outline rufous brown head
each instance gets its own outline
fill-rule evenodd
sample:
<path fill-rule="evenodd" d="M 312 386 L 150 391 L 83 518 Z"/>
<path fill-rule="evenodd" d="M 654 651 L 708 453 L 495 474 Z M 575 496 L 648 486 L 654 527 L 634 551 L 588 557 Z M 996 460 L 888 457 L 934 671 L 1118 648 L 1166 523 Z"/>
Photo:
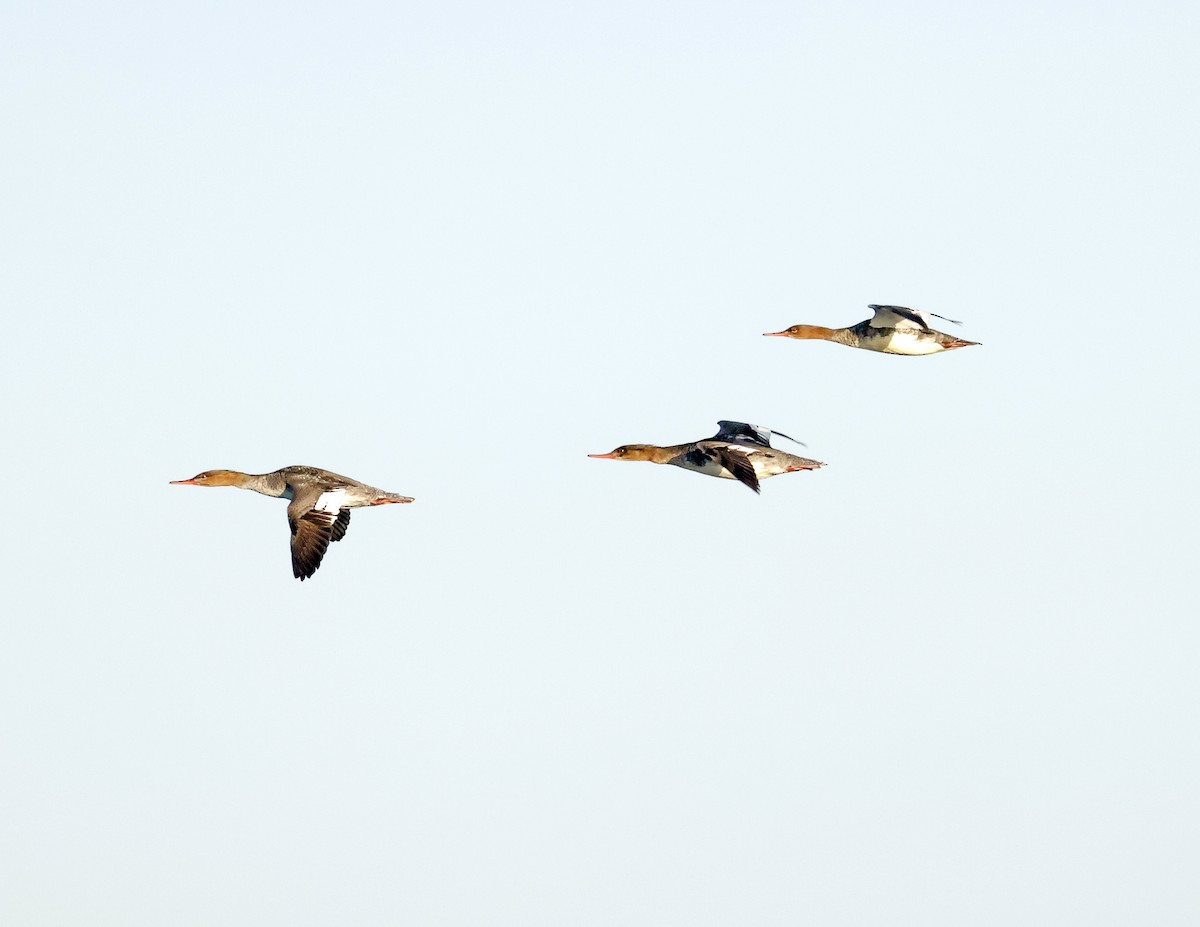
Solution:
<path fill-rule="evenodd" d="M 189 479 L 169 482 L 173 485 L 222 486 L 239 486 L 244 480 L 246 475 L 236 471 L 222 470 L 215 470 L 211 471 L 204 471 Z"/>

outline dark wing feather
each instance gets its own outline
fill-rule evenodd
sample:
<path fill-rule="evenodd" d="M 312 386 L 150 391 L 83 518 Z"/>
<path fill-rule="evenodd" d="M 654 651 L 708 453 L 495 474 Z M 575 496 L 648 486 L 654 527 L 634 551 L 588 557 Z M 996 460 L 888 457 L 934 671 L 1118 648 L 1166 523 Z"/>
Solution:
<path fill-rule="evenodd" d="M 771 448 L 770 439 L 773 434 L 803 446 L 807 446 L 802 442 L 776 430 L 745 423 L 723 420 L 718 422 L 719 432 L 711 440 L 718 440 L 729 441 L 734 443 L 754 445 L 767 448 Z"/>
<path fill-rule="evenodd" d="M 906 320 L 910 322 L 924 330 L 930 330 L 926 320 L 921 313 L 904 306 L 869 304 L 868 308 L 873 310 L 877 313 L 881 311 L 887 312 Z"/>
<path fill-rule="evenodd" d="M 714 450 L 701 446 L 697 446 L 686 452 L 683 459 L 689 464 L 696 467 L 702 467 L 714 460 L 717 455 Z"/>
<path fill-rule="evenodd" d="M 910 321 L 927 331 L 934 331 L 929 326 L 925 317 L 926 313 L 921 313 L 907 307 L 888 305 L 878 305 L 872 304 L 867 307 L 876 311 L 883 310 Z M 961 321 L 930 312 L 926 314 L 938 318 L 956 325 L 962 325 Z"/>
<path fill-rule="evenodd" d="M 716 451 L 723 466 L 737 479 L 755 492 L 760 494 L 760 484 L 754 467 L 748 455 L 725 447 L 718 447 Z"/>
<path fill-rule="evenodd" d="M 302 581 L 312 576 L 319 567 L 331 541 L 334 524 L 340 519 L 340 515 L 313 508 L 324 490 L 318 486 L 301 490 L 288 505 L 288 517 L 291 534 L 291 551 L 294 576 Z"/>
<path fill-rule="evenodd" d="M 350 520 L 350 508 L 344 508 L 340 510 L 337 518 L 331 528 L 331 541 L 339 541 L 345 536 Z"/>
<path fill-rule="evenodd" d="M 745 423 L 725 420 L 720 420 L 718 424 L 719 432 L 709 440 L 728 441 L 737 443 L 752 444 L 764 447 L 770 447 L 769 441 L 772 430 Z"/>

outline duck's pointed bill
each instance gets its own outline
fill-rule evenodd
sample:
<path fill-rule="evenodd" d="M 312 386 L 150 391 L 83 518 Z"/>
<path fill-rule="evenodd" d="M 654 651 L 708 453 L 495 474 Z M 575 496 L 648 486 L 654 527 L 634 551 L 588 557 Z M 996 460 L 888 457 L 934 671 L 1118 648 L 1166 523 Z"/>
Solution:
<path fill-rule="evenodd" d="M 592 454 L 586 455 L 590 458 L 603 459 L 615 459 L 614 453 L 610 452 L 605 454 Z"/>
<path fill-rule="evenodd" d="M 195 485 L 196 483 L 195 477 L 190 479 L 175 481 L 168 481 L 172 485 Z"/>
<path fill-rule="evenodd" d="M 790 332 L 786 331 L 775 332 L 771 333 L 763 333 L 763 337 L 788 337 Z"/>

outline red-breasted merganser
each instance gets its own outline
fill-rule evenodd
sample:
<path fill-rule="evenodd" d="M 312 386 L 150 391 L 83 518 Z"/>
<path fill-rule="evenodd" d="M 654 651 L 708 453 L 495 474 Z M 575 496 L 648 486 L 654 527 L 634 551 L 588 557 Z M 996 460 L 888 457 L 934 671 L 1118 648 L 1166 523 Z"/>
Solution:
<path fill-rule="evenodd" d="M 385 491 L 323 469 L 305 466 L 290 466 L 265 474 L 251 474 L 227 470 L 205 471 L 190 479 L 170 482 L 175 485 L 232 486 L 290 500 L 287 512 L 291 535 L 291 551 L 294 576 L 303 581 L 315 573 L 331 542 L 340 540 L 346 535 L 352 507 L 413 502 L 413 498 Z"/>
<path fill-rule="evenodd" d="M 816 469 L 825 465 L 821 462 L 797 456 L 771 447 L 770 438 L 773 434 L 803 444 L 777 431 L 734 421 L 719 421 L 719 432 L 711 438 L 686 444 L 662 446 L 640 444 L 624 445 L 607 454 L 592 454 L 587 456 L 602 459 L 649 461 L 659 464 L 668 464 L 719 478 L 738 480 L 759 494 L 761 480 L 781 473 Z"/>
<path fill-rule="evenodd" d="M 905 355 L 925 355 L 978 344 L 935 330 L 930 326 L 929 317 L 933 316 L 958 325 L 963 323 L 942 316 L 899 306 L 871 304 L 867 307 L 875 311 L 873 318 L 846 328 L 834 329 L 811 325 L 794 325 L 780 332 L 764 333 L 765 336 L 826 340 L 852 347 L 881 352 Z"/>

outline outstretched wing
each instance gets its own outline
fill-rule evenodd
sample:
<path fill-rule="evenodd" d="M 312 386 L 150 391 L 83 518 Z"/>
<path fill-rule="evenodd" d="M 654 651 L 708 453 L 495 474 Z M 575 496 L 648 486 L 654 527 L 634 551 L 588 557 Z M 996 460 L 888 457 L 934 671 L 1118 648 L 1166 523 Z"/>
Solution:
<path fill-rule="evenodd" d="M 725 441 L 744 444 L 751 444 L 768 448 L 772 430 L 746 423 L 726 420 L 722 420 L 717 422 L 719 430 L 710 440 L 717 441 Z"/>
<path fill-rule="evenodd" d="M 288 507 L 288 517 L 291 534 L 291 551 L 294 576 L 302 581 L 312 576 L 319 567 L 331 541 L 344 536 L 348 520 L 348 510 L 344 522 L 340 505 L 340 493 L 327 493 L 322 487 L 293 488 L 296 493 Z M 334 538 L 335 526 L 340 526 L 339 534 Z"/>
<path fill-rule="evenodd" d="M 722 465 L 726 469 L 738 480 L 750 488 L 756 493 L 760 493 L 760 484 L 754 467 L 747 454 L 726 446 L 720 446 L 715 449 Z"/>
<path fill-rule="evenodd" d="M 718 422 L 719 429 L 718 434 L 708 440 L 718 440 L 747 445 L 752 445 L 771 448 L 770 439 L 771 435 L 777 435 L 802 446 L 807 446 L 802 442 L 778 431 L 760 426 L 739 422 L 724 420 Z"/>
<path fill-rule="evenodd" d="M 929 321 L 930 315 L 961 326 L 960 321 L 936 314 L 901 306 L 872 304 L 867 307 L 874 310 L 875 314 L 870 323 L 872 327 L 881 328 L 916 328 L 920 330 L 932 331 Z"/>
<path fill-rule="evenodd" d="M 930 330 L 926 315 L 921 311 L 901 306 L 872 304 L 867 307 L 874 310 L 875 314 L 870 323 L 873 328 L 903 328 L 923 330 Z"/>
<path fill-rule="evenodd" d="M 331 541 L 339 541 L 345 536 L 350 520 L 350 508 L 342 508 L 339 513 L 331 528 Z"/>

